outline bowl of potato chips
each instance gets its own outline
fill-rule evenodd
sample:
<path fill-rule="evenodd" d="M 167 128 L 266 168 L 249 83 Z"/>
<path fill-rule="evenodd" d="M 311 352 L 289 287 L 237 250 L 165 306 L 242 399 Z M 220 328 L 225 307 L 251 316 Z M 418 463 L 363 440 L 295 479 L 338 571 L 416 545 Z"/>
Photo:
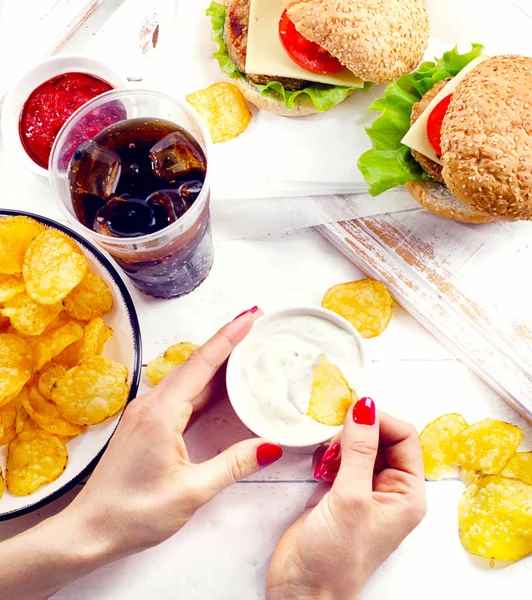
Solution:
<path fill-rule="evenodd" d="M 15 211 L 0 210 L 0 520 L 12 518 L 35 510 L 63 495 L 89 474 L 100 458 L 115 430 L 126 405 L 137 393 L 141 371 L 141 340 L 138 320 L 131 296 L 117 270 L 106 256 L 81 236 L 63 225 L 42 217 Z"/>

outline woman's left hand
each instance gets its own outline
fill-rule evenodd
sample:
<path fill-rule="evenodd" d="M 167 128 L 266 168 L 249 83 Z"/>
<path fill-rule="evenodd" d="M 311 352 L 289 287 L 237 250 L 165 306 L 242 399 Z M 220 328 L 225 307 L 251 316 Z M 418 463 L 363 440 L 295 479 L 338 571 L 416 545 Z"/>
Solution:
<path fill-rule="evenodd" d="M 258 438 L 238 443 L 219 455 L 201 464 L 190 462 L 183 434 L 192 415 L 205 406 L 223 383 L 222 366 L 234 348 L 249 332 L 260 311 L 255 310 L 245 313 L 224 327 L 209 341 L 151 391 L 130 403 L 101 461 L 82 491 L 67 510 L 75 515 L 91 536 L 103 541 L 114 556 L 123 556 L 157 544 L 172 536 L 188 522 L 197 510 L 229 485 L 248 476 L 281 457 L 281 448 Z"/>

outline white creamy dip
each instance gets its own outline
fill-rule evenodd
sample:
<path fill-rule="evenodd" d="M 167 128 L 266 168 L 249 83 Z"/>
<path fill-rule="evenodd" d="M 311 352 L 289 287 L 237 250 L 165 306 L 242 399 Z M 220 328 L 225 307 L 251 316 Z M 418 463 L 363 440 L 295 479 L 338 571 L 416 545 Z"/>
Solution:
<path fill-rule="evenodd" d="M 326 439 L 332 428 L 321 424 L 306 416 L 309 405 L 314 369 L 323 353 L 332 364 L 339 367 L 351 388 L 360 395 L 365 387 L 364 366 L 360 340 L 353 332 L 319 314 L 292 314 L 287 310 L 287 314 L 275 319 L 265 317 L 257 322 L 252 332 L 238 348 L 230 363 L 231 381 L 229 388 L 232 401 L 243 421 L 258 434 L 288 444 L 290 440 L 298 443 L 318 437 Z M 239 397 L 235 404 L 235 392 Z"/>

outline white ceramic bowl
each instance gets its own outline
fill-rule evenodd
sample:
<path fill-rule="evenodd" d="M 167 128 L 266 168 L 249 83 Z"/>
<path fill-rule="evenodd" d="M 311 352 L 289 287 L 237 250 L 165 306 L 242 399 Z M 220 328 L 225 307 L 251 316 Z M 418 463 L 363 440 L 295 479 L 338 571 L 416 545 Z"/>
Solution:
<path fill-rule="evenodd" d="M 69 72 L 77 72 L 91 74 L 104 80 L 114 87 L 119 88 L 127 87 L 128 81 L 104 63 L 82 55 L 61 54 L 41 62 L 23 75 L 7 94 L 2 109 L 1 128 L 8 152 L 12 154 L 21 164 L 33 172 L 44 177 L 48 177 L 48 171 L 37 164 L 28 156 L 21 141 L 19 131 L 19 123 L 22 109 L 27 99 L 36 88 L 53 77 Z"/>
<path fill-rule="evenodd" d="M 91 269 L 106 281 L 113 295 L 114 305 L 113 310 L 102 318 L 114 330 L 114 334 L 107 344 L 104 354 L 128 367 L 130 391 L 128 402 L 136 396 L 140 380 L 142 360 L 140 328 L 133 301 L 121 277 L 109 259 L 99 250 L 84 238 L 67 227 L 41 216 L 25 213 L 0 209 L 0 218 L 22 215 L 31 217 L 50 228 L 59 230 L 71 237 L 79 246 L 87 258 Z M 41 488 L 31 495 L 22 497 L 10 494 L 6 489 L 0 501 L 0 521 L 20 516 L 34 511 L 60 497 L 89 475 L 98 462 L 115 430 L 121 417 L 121 413 L 99 425 L 88 427 L 84 433 L 68 442 L 69 460 L 64 473 L 54 482 Z M 1 447 L 0 452 L 0 465 L 5 473 L 6 447 Z"/>
<path fill-rule="evenodd" d="M 252 331 L 247 337 L 232 353 L 228 362 L 226 378 L 229 399 L 236 413 L 243 423 L 255 434 L 292 449 L 308 449 L 328 441 L 340 431 L 341 427 L 328 426 L 319 424 L 310 433 L 295 425 L 285 428 L 283 432 L 276 429 L 275 424 L 265 419 L 259 411 L 253 410 L 252 401 L 239 382 L 240 362 L 243 356 L 252 350 L 255 341 L 260 335 L 261 329 L 276 321 L 295 316 L 305 315 L 317 317 L 330 321 L 350 334 L 356 342 L 359 353 L 361 368 L 360 381 L 356 387 L 357 396 L 363 397 L 366 393 L 367 358 L 362 338 L 359 333 L 347 320 L 333 312 L 322 308 L 310 306 L 303 306 L 280 310 L 263 316 L 255 323 Z"/>

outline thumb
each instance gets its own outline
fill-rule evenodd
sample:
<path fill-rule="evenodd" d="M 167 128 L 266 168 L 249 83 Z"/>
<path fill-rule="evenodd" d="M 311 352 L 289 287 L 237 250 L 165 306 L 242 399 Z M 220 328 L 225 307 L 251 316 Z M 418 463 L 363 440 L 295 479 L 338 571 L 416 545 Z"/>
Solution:
<path fill-rule="evenodd" d="M 372 490 L 374 469 L 379 443 L 379 424 L 374 401 L 369 398 L 362 398 L 355 403 L 348 412 L 342 434 L 341 445 L 342 451 L 340 468 L 335 485 L 346 491 L 357 490 L 359 494 L 371 494 Z"/>
<path fill-rule="evenodd" d="M 257 472 L 262 468 L 279 460 L 283 453 L 282 448 L 278 445 L 270 443 L 262 439 L 251 439 L 237 443 L 215 457 L 197 466 L 197 476 L 204 486 L 209 500 L 229 486 Z"/>

